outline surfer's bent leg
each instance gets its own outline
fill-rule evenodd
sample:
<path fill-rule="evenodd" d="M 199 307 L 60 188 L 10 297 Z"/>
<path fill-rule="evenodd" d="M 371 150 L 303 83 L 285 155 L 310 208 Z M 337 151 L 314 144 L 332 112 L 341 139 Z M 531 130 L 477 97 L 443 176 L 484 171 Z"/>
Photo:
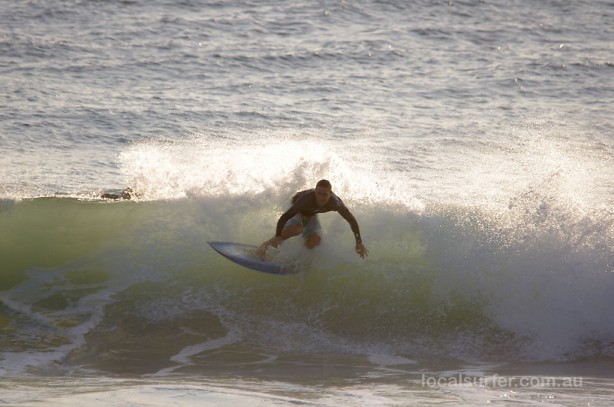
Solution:
<path fill-rule="evenodd" d="M 287 221 L 283 229 L 282 228 L 281 236 L 283 240 L 296 236 L 303 233 L 304 227 L 304 220 L 302 214 L 299 213 Z"/>
<path fill-rule="evenodd" d="M 320 245 L 321 241 L 321 226 L 317 215 L 308 218 L 304 224 L 303 237 L 305 241 L 305 245 L 308 249 L 312 249 Z"/>

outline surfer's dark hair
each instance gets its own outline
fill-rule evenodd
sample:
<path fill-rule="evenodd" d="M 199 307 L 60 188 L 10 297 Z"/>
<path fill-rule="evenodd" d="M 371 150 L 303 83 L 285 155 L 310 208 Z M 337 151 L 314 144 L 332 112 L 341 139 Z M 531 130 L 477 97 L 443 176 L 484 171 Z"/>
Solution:
<path fill-rule="evenodd" d="M 324 179 L 318 181 L 316 185 L 316 189 L 318 187 L 324 187 L 329 189 L 332 190 L 332 186 L 330 182 L 328 180 Z"/>

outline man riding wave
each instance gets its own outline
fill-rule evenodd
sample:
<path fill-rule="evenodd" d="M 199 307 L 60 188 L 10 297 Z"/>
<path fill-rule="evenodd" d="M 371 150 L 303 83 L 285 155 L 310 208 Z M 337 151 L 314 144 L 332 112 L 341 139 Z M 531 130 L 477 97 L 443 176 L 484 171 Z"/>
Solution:
<path fill-rule="evenodd" d="M 331 183 L 324 179 L 317 183 L 315 189 L 300 191 L 292 198 L 292 206 L 278 219 L 275 236 L 261 244 L 257 250 L 257 256 L 264 258 L 268 246 L 278 247 L 286 239 L 302 234 L 307 248 L 311 249 L 319 245 L 321 241 L 321 226 L 317 214 L 333 211 L 338 212 L 350 225 L 356 241 L 355 251 L 363 258 L 369 254 L 362 242 L 359 226 L 354 216 L 337 195 L 333 193 Z"/>

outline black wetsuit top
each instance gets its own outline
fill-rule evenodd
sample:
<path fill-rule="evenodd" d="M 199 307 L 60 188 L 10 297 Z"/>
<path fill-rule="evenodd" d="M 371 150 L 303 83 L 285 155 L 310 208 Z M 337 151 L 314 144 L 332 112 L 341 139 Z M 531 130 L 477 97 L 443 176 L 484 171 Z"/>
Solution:
<path fill-rule="evenodd" d="M 320 213 L 335 211 L 339 213 L 350 225 L 355 237 L 357 245 L 362 242 L 358 223 L 353 215 L 338 196 L 331 192 L 331 196 L 327 203 L 322 207 L 318 206 L 315 193 L 315 189 L 312 189 L 299 192 L 292 198 L 292 205 L 280 218 L 277 224 L 276 231 L 276 236 L 280 236 L 283 228 L 287 221 L 299 213 L 306 217 L 310 217 Z"/>

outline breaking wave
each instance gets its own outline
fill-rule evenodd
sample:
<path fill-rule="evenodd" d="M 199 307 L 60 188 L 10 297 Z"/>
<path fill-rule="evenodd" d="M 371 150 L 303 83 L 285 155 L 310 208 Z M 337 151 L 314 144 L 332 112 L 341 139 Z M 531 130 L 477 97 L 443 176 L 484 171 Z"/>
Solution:
<path fill-rule="evenodd" d="M 556 174 L 522 191 L 503 209 L 439 203 L 412 206 L 372 195 L 365 199 L 348 192 L 346 201 L 358 219 L 371 256 L 364 261 L 354 254 L 349 226 L 336 214 L 321 215 L 325 233 L 322 246 L 309 252 L 297 238 L 283 244 L 282 253 L 305 266 L 300 274 L 281 278 L 246 270 L 217 255 L 205 243 L 211 239 L 256 243 L 268 238 L 291 190 L 304 186 L 297 174 L 304 174 L 304 164 L 290 170 L 299 180 L 282 186 L 261 186 L 260 190 L 239 191 L 230 184 L 209 194 L 203 189 L 183 197 L 114 202 L 68 198 L 44 198 L 2 202 L 0 214 L 0 257 L 2 261 L 0 304 L 2 369 L 5 374 L 37 369 L 85 367 L 102 371 L 149 374 L 179 372 L 278 361 L 290 355 L 312 358 L 327 354 L 365 356 L 377 359 L 383 355 L 411 360 L 430 357 L 494 360 L 575 360 L 584 357 L 614 357 L 614 253 L 614 214 L 606 210 L 587 211 L 575 206 L 558 195 Z M 311 175 L 330 170 L 326 160 Z"/>

